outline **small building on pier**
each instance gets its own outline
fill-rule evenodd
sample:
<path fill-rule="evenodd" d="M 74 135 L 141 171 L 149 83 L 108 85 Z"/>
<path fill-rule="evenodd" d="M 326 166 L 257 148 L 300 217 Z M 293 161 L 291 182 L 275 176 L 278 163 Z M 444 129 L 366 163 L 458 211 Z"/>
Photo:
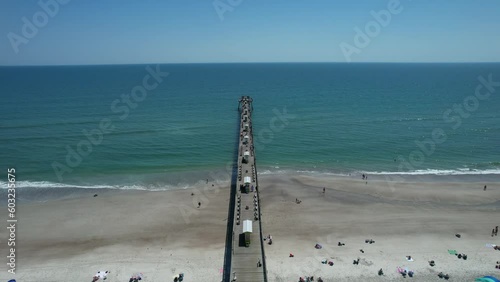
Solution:
<path fill-rule="evenodd" d="M 251 236 L 253 230 L 252 229 L 252 221 L 250 220 L 244 220 L 243 223 L 243 232 L 245 239 L 245 246 L 248 247 L 250 246 L 251 240 L 250 236 Z"/>

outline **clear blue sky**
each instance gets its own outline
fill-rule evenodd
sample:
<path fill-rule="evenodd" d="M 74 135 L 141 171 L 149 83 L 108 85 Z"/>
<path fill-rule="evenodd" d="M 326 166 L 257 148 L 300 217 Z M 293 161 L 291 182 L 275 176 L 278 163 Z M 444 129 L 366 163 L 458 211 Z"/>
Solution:
<path fill-rule="evenodd" d="M 390 0 L 244 0 L 230 12 L 224 13 L 224 20 L 220 19 L 211 0 L 72 0 L 64 5 L 60 5 L 59 10 L 26 44 L 20 42 L 17 55 L 8 36 L 9 32 L 22 36 L 23 16 L 32 21 L 34 13 L 43 11 L 36 0 L 1 0 L 0 5 L 0 65 L 103 64 L 152 63 L 241 62 L 346 62 L 340 45 L 343 41 L 354 46 L 355 26 L 363 29 L 373 18 L 369 11 L 386 9 Z M 400 0 L 402 11 L 398 14 L 393 14 L 391 20 L 369 44 L 351 57 L 353 62 L 500 62 L 500 0 Z M 41 0 L 48 3 L 57 0 Z M 224 4 L 231 0 L 219 0 Z"/>

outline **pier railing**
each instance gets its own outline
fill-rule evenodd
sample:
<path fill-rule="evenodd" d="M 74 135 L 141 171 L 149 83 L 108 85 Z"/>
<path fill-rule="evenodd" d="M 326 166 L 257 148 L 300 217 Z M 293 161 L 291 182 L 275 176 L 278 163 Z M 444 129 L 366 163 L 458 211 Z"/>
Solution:
<path fill-rule="evenodd" d="M 266 258 L 264 244 L 262 229 L 262 219 L 260 196 L 258 185 L 258 175 L 256 162 L 255 151 L 254 153 L 254 160 L 255 170 L 256 186 L 258 207 L 259 217 L 260 237 L 261 243 L 262 261 L 264 273 L 264 281 L 266 282 L 268 281 L 267 276 Z M 255 146 L 254 149 L 255 150 Z"/>
<path fill-rule="evenodd" d="M 237 161 L 233 163 L 232 168 L 230 190 L 230 196 L 227 223 L 227 228 L 225 250 L 223 269 L 223 273 L 222 282 L 230 282 L 231 278 L 231 267 L 233 246 L 232 241 L 233 243 L 234 229 L 234 216 L 235 202 L 237 186 L 238 162 L 237 162 L 239 150 L 239 121 L 238 124 L 238 138 L 236 144 L 233 159 Z"/>

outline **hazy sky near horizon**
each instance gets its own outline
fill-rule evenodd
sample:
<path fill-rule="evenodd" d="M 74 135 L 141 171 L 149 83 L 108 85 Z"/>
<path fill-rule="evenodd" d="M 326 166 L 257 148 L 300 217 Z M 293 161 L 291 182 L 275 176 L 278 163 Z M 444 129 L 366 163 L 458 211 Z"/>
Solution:
<path fill-rule="evenodd" d="M 372 0 L 368 1 L 334 0 L 149 0 L 63 0 L 68 3 L 54 6 L 55 0 L 43 0 L 9 1 L 0 1 L 0 65 L 105 64 L 226 62 L 346 62 L 348 57 L 351 62 L 500 62 L 500 1 L 496 0 L 399 0 Z M 390 20 L 386 17 L 377 22 L 372 13 L 381 11 L 385 15 L 390 14 Z M 356 28 L 363 31 L 368 41 L 356 40 Z M 45 10 L 40 3 L 50 3 Z M 391 11 L 387 5 L 395 5 Z M 350 50 L 350 55 L 346 56 L 346 50 Z M 392 1 L 401 3 L 396 6 Z"/>

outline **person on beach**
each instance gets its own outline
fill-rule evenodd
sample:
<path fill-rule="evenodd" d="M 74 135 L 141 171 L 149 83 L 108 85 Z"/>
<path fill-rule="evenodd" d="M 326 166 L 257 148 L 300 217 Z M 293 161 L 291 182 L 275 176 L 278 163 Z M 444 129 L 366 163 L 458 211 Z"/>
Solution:
<path fill-rule="evenodd" d="M 325 194 L 325 187 L 323 187 L 323 194 Z"/>
<path fill-rule="evenodd" d="M 498 226 L 496 226 L 495 229 L 495 236 L 499 235 L 498 234 Z"/>
<path fill-rule="evenodd" d="M 201 202 L 198 202 L 198 208 L 200 208 L 201 204 Z"/>
<path fill-rule="evenodd" d="M 487 185 L 485 185 L 483 191 L 486 191 L 487 187 Z"/>

